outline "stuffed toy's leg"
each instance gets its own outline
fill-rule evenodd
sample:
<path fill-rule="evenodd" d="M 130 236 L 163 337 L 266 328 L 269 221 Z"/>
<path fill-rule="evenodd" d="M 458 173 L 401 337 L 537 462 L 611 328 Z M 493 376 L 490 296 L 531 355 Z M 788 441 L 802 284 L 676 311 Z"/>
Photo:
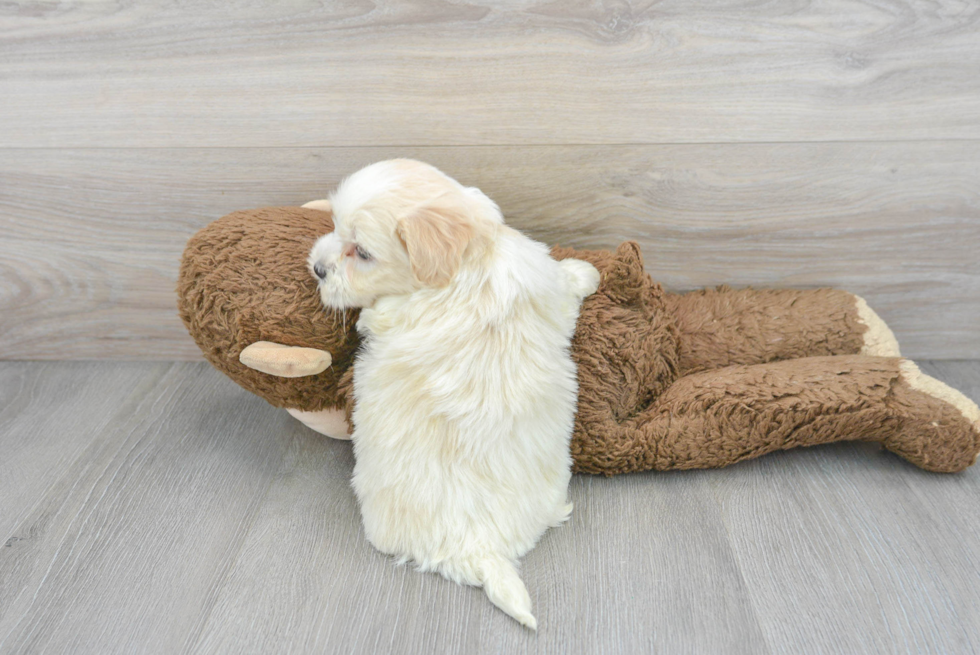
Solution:
<path fill-rule="evenodd" d="M 800 290 L 766 290 L 721 287 L 682 294 L 666 294 L 666 305 L 677 321 L 681 375 L 736 364 L 752 364 L 814 356 L 856 354 L 890 357 L 899 357 L 898 344 L 892 332 L 862 298 L 843 291 L 832 289 Z"/>
<path fill-rule="evenodd" d="M 875 441 L 919 467 L 936 472 L 959 472 L 974 462 L 980 449 L 980 409 L 963 394 L 924 374 L 909 360 L 855 355 L 808 358 L 748 366 L 732 366 L 680 377 L 641 414 L 619 420 L 600 411 L 581 419 L 571 443 L 577 471 L 610 474 L 653 469 L 660 470 L 720 467 L 782 449 L 849 440 Z"/>
<path fill-rule="evenodd" d="M 325 409 L 317 411 L 305 411 L 291 408 L 287 408 L 287 412 L 292 416 L 314 431 L 332 438 L 342 440 L 351 440 L 350 427 L 346 419 L 345 411 L 341 409 Z"/>

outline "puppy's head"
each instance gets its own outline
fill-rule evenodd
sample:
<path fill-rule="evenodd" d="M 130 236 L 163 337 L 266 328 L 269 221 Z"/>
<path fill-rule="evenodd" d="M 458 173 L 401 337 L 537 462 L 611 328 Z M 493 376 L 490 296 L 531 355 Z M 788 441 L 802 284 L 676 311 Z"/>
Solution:
<path fill-rule="evenodd" d="M 369 307 L 382 296 L 407 294 L 425 288 L 443 287 L 451 282 L 467 255 L 468 248 L 478 234 L 486 232 L 488 225 L 503 222 L 496 205 L 476 189 L 466 188 L 431 166 L 411 160 L 390 160 L 367 166 L 346 179 L 331 197 L 336 231 L 322 237 L 315 243 L 308 260 L 310 270 L 318 281 L 322 304 L 332 308 Z"/>

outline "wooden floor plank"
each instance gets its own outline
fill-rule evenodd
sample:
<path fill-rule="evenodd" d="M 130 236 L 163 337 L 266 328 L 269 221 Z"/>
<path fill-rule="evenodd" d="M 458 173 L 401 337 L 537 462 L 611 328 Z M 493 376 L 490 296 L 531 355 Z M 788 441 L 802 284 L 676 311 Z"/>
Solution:
<path fill-rule="evenodd" d="M 0 363 L 0 444 L 17 444 L 19 469 L 42 471 L 49 459 L 60 472 L 54 483 L 37 487 L 38 499 L 0 494 L 0 509 L 29 508 L 0 552 L 0 652 L 146 653 L 337 652 L 366 653 L 495 652 L 970 652 L 980 647 L 980 631 L 973 620 L 980 608 L 980 468 L 956 475 L 927 474 L 872 446 L 848 444 L 778 453 L 722 470 L 627 475 L 610 479 L 575 475 L 569 492 L 576 508 L 569 523 L 548 532 L 521 566 L 541 629 L 533 635 L 492 607 L 481 591 L 395 565 L 366 543 L 349 479 L 353 464 L 351 444 L 323 438 L 233 385 L 204 363 Z M 922 369 L 980 398 L 980 362 L 922 362 Z M 64 466 L 46 434 L 63 434 Z M 85 379 L 104 394 L 100 400 L 75 387 Z"/>
<path fill-rule="evenodd" d="M 110 362 L 94 363 L 46 363 L 0 362 L 0 499 L 0 544 L 21 539 L 12 532 L 25 518 L 40 498 L 70 470 L 92 442 L 101 440 L 108 424 L 128 407 L 128 402 L 158 380 L 171 365 L 167 363 L 122 366 Z"/>
<path fill-rule="evenodd" d="M 0 147 L 434 145 L 798 141 L 980 138 L 980 8 L 975 3 L 854 0 L 838 5 L 666 0 L 654 3 L 623 2 L 421 3 L 390 0 L 368 3 L 223 3 L 187 12 L 178 2 L 91 2 L 62 5 L 12 3 L 0 11 L 0 125 Z"/>
<path fill-rule="evenodd" d="M 348 443 L 328 442 L 302 429 L 258 517 L 192 653 L 283 652 L 416 653 L 439 652 L 495 653 L 544 652 L 767 652 L 709 488 L 692 477 L 629 476 L 614 479 L 575 477 L 570 494 L 577 507 L 569 523 L 549 532 L 524 561 L 521 572 L 531 594 L 540 629 L 533 635 L 492 606 L 481 590 L 460 587 L 437 576 L 395 566 L 367 543 L 348 481 L 353 464 Z M 236 629 L 239 625 L 260 626 L 252 630 Z"/>
<path fill-rule="evenodd" d="M 5 595 L 0 623 L 0 651 L 7 653 L 40 652 L 110 653 L 177 652 L 209 606 L 209 594 L 234 559 L 285 449 L 277 429 L 288 418 L 268 412 L 264 402 L 245 393 L 213 371 L 196 364 L 176 364 L 147 384 L 135 383 L 136 395 L 124 389 L 111 396 L 120 409 L 104 427 L 104 434 L 83 451 L 68 473 L 38 499 L 30 513 L 13 532 L 15 538 L 0 550 L 0 587 Z M 149 376 L 160 364 L 116 364 L 121 376 L 126 368 L 141 368 Z M 59 427 L 70 435 L 76 423 L 68 419 Z M 97 414 L 104 409 L 95 403 L 84 410 Z M 55 371 L 74 365 L 48 366 Z M 88 364 L 93 371 L 105 364 Z"/>
<path fill-rule="evenodd" d="M 0 348 L 0 359 L 192 359 L 200 356 L 176 315 L 174 289 L 179 259 L 187 238 L 210 221 L 239 208 L 300 203 L 326 195 L 345 175 L 370 162 L 395 156 L 410 156 L 430 161 L 470 185 L 481 187 L 500 204 L 509 222 L 543 241 L 587 248 L 610 248 L 629 238 L 641 242 L 649 271 L 668 288 L 682 290 L 718 284 L 801 287 L 838 286 L 863 295 L 895 330 L 906 353 L 917 358 L 980 358 L 980 260 L 975 256 L 980 237 L 980 149 L 972 143 L 945 142 L 908 144 L 782 144 L 610 147 L 232 149 L 0 150 Z"/>

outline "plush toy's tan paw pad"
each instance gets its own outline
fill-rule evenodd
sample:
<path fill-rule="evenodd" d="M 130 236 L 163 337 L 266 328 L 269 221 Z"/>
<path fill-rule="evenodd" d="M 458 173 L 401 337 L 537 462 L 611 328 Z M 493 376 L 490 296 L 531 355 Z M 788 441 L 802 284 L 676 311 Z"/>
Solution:
<path fill-rule="evenodd" d="M 314 431 L 334 439 L 351 440 L 350 427 L 346 420 L 344 411 L 337 409 L 328 409 L 317 411 L 306 411 L 287 407 L 287 412 L 292 416 Z"/>
<path fill-rule="evenodd" d="M 314 200 L 306 203 L 301 207 L 306 208 L 314 209 L 327 212 L 332 212 L 332 206 L 329 200 L 323 199 L 318 200 Z"/>
<path fill-rule="evenodd" d="M 961 392 L 938 380 L 922 372 L 915 363 L 909 360 L 903 360 L 900 364 L 901 375 L 911 388 L 941 400 L 955 407 L 972 425 L 974 432 L 980 434 L 980 407 Z"/>
<path fill-rule="evenodd" d="M 266 341 L 260 341 L 247 346 L 240 354 L 239 359 L 241 363 L 251 368 L 267 374 L 290 378 L 301 377 L 318 374 L 327 369 L 332 361 L 330 353 L 319 349 L 289 346 Z"/>
<path fill-rule="evenodd" d="M 867 329 L 863 336 L 865 345 L 861 348 L 860 354 L 883 357 L 900 357 L 899 345 L 892 331 L 882 319 L 872 310 L 864 299 L 855 295 L 856 307 L 859 322 L 865 325 Z"/>

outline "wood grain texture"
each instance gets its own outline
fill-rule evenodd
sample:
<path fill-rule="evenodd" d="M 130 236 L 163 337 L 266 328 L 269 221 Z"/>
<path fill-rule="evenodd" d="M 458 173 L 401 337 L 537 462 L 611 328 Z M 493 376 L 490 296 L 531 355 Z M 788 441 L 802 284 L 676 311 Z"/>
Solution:
<path fill-rule="evenodd" d="M 720 470 L 573 478 L 570 493 L 576 507 L 570 522 L 549 532 L 522 564 L 540 627 L 536 635 L 522 629 L 491 605 L 482 592 L 395 565 L 365 542 L 349 479 L 353 464 L 350 444 L 323 438 L 233 385 L 204 363 L 0 363 L 0 387 L 7 402 L 0 417 L 0 445 L 18 444 L 17 467 L 39 471 L 53 462 L 55 483 L 30 486 L 30 493 L 0 494 L 2 516 L 18 516 L 0 535 L 0 653 L 229 653 L 256 652 L 433 653 L 667 652 L 671 653 L 892 652 L 972 652 L 980 648 L 980 584 L 980 467 L 955 475 L 927 474 L 874 447 L 849 443 L 778 453 Z M 925 362 L 922 369 L 980 399 L 980 362 Z M 65 466 L 50 445 L 56 441 L 69 456 Z M 103 398 L 91 403 L 86 377 Z"/>
<path fill-rule="evenodd" d="M 683 0 L 610 2 L 535 0 L 526 2 L 294 1 L 265 5 L 241 2 L 213 4 L 188 11 L 178 2 L 83 2 L 79 3 L 9 2 L 0 7 L 0 147 L 443 145 L 867 140 L 980 138 L 980 8 L 974 2 L 901 0 L 886 3 L 852 0 L 831 3 L 700 3 Z"/>
<path fill-rule="evenodd" d="M 829 457 L 824 449 L 788 452 L 744 464 L 742 476 L 716 478 L 714 486 L 734 550 L 763 629 L 775 652 L 950 652 L 977 652 L 980 647 L 980 629 L 975 618 L 980 610 L 980 549 L 980 476 L 976 467 L 961 475 L 944 476 L 927 473 L 873 446 L 856 446 L 862 457 Z M 980 398 L 980 364 L 957 362 L 927 363 L 922 369 L 958 388 L 974 399 Z"/>
<path fill-rule="evenodd" d="M 397 155 L 428 160 L 468 184 L 481 187 L 501 205 L 509 222 L 543 241 L 585 248 L 610 248 L 627 239 L 640 241 L 650 273 L 670 289 L 685 290 L 718 284 L 797 287 L 836 286 L 863 295 L 894 329 L 907 355 L 919 358 L 980 357 L 980 258 L 980 149 L 972 142 L 913 143 L 753 144 L 451 148 L 159 149 L 0 150 L 0 359 L 191 359 L 200 356 L 176 315 L 174 289 L 180 255 L 188 237 L 212 220 L 236 209 L 269 205 L 295 205 L 327 194 L 346 174 L 371 162 Z"/>
<path fill-rule="evenodd" d="M 177 652 L 210 604 L 213 588 L 226 575 L 275 472 L 286 446 L 276 427 L 285 421 L 232 384 L 198 365 L 114 364 L 114 374 L 123 379 L 134 374 L 144 377 L 133 387 L 116 392 L 102 386 L 115 410 L 103 417 L 104 408 L 94 403 L 74 421 L 62 421 L 59 434 L 66 449 L 77 449 L 76 438 L 89 442 L 68 471 L 48 491 L 30 499 L 28 516 L 2 537 L 6 546 L 0 550 L 0 589 L 4 595 L 0 620 L 0 653 L 52 652 L 97 653 Z M 105 363 L 51 363 L 39 385 L 56 410 L 61 398 L 50 393 L 58 387 L 61 373 L 105 370 Z M 20 375 L 38 364 L 6 364 L 2 375 Z M 41 468 L 48 460 L 46 451 L 37 449 L 32 465 Z M 105 419 L 95 440 L 84 427 Z M 238 438 L 242 431 L 252 433 L 252 439 Z M 3 497 L 5 508 L 18 499 Z M 24 504 L 10 508 L 21 516 Z"/>
<path fill-rule="evenodd" d="M 531 594 L 540 632 L 535 636 L 492 607 L 481 590 L 461 587 L 437 577 L 397 566 L 366 544 L 357 509 L 347 483 L 353 463 L 348 456 L 341 459 L 318 443 L 294 443 L 295 449 L 286 460 L 286 471 L 274 485 L 194 649 L 204 653 L 299 652 L 432 653 L 608 652 L 615 645 L 617 652 L 671 652 L 682 643 L 692 652 L 767 652 L 709 488 L 703 485 L 632 477 L 612 486 L 600 479 L 576 478 L 570 494 L 577 510 L 570 523 L 548 533 L 537 548 L 524 559 L 521 572 Z M 260 631 L 235 629 L 240 625 L 263 625 Z M 664 574 L 667 569 L 687 572 L 687 577 Z M 296 567 L 299 552 L 310 568 Z M 661 614 L 664 607 L 672 607 L 669 620 Z"/>
<path fill-rule="evenodd" d="M 170 365 L 163 362 L 152 366 L 123 367 L 110 363 L 75 366 L 51 363 L 28 367 L 0 361 L 0 499 L 0 537 L 4 538 L 26 518 L 14 509 L 30 510 L 34 501 L 42 496 L 66 474 L 93 441 L 99 440 L 111 419 L 127 404 L 129 394 L 139 394 L 146 385 L 156 381 Z"/>

